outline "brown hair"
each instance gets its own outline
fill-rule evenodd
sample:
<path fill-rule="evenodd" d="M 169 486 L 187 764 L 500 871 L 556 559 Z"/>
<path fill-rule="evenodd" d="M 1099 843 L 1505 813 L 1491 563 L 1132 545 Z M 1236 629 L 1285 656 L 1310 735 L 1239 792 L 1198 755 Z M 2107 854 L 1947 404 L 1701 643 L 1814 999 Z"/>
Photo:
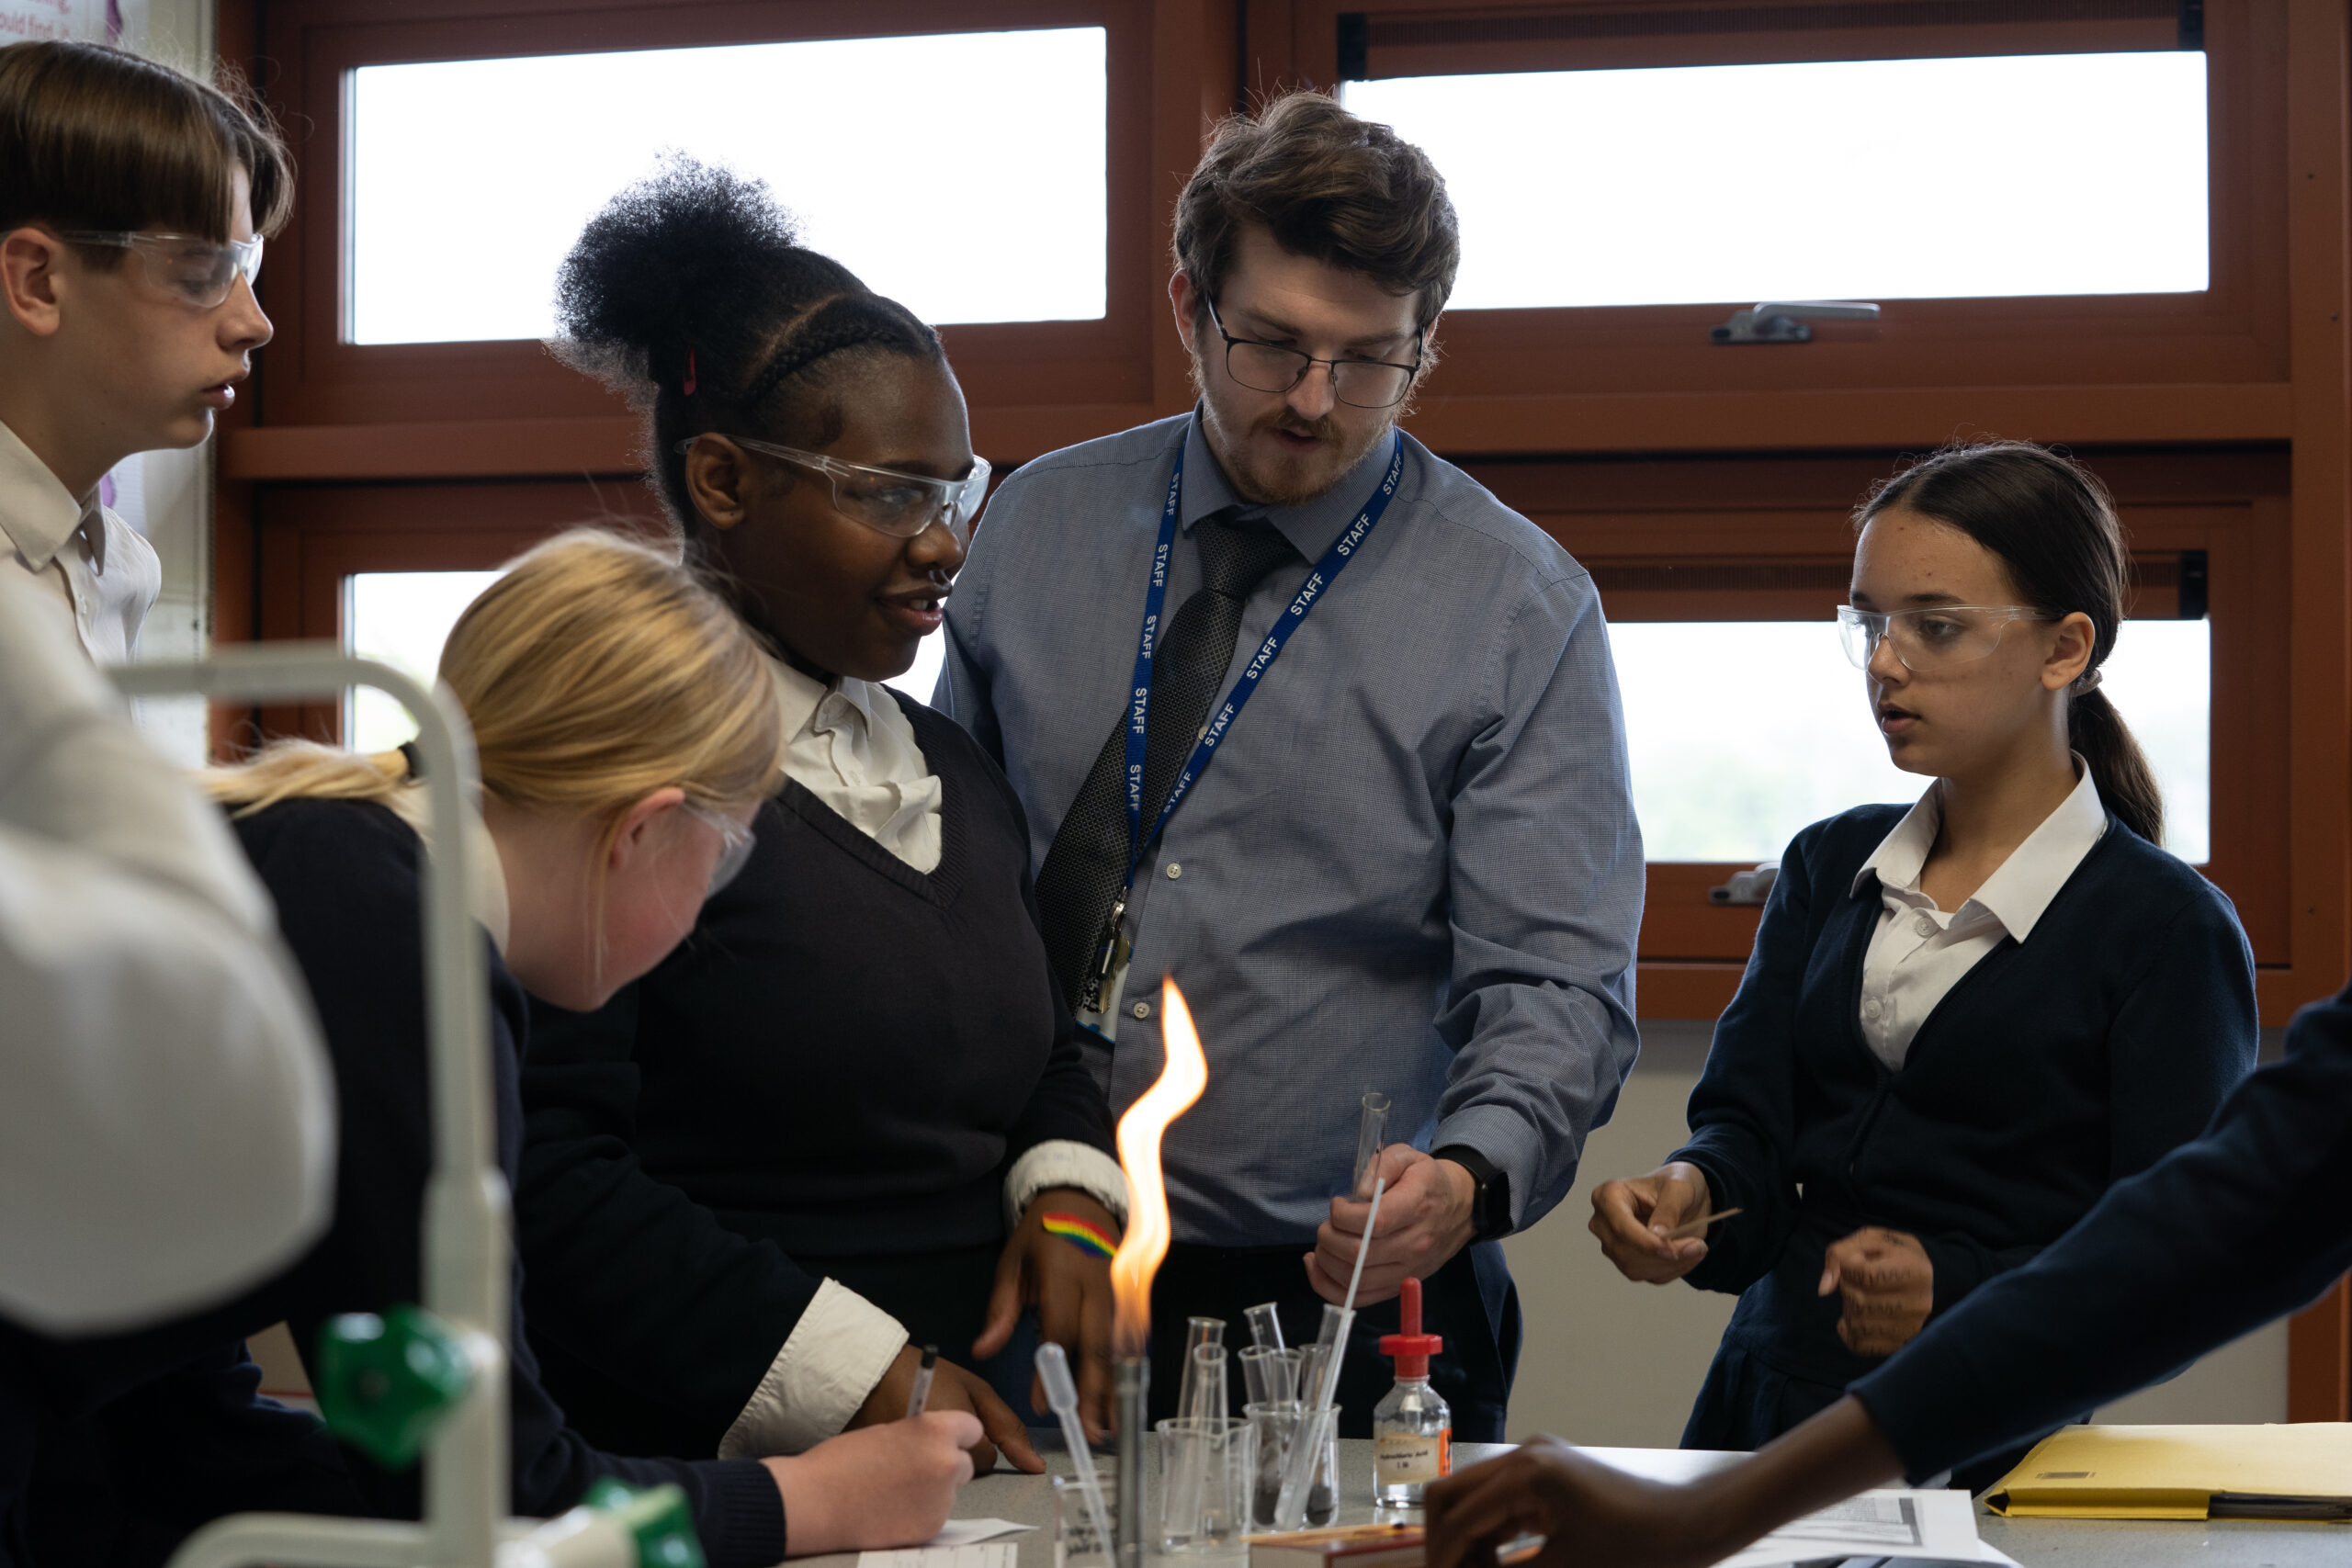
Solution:
<path fill-rule="evenodd" d="M 1243 227 L 1261 224 L 1285 251 L 1368 276 L 1396 295 L 1418 294 L 1417 328 L 1425 333 L 1442 312 L 1453 287 L 1460 258 L 1459 227 L 1442 179 L 1426 155 L 1385 125 L 1359 118 L 1323 93 L 1301 90 L 1274 98 L 1253 116 L 1233 115 L 1219 124 L 1176 205 L 1173 257 L 1203 300 L 1217 301 Z"/>
<path fill-rule="evenodd" d="M 40 40 L 0 46 L 0 233 L 37 221 L 62 228 L 134 231 L 157 226 L 218 242 L 229 238 L 234 170 L 243 167 L 250 179 L 253 228 L 265 236 L 283 227 L 293 199 L 292 161 L 264 110 L 235 83 L 226 91 L 121 50 L 88 43 Z M 100 271 L 119 264 L 122 251 L 93 246 L 81 254 Z"/>
<path fill-rule="evenodd" d="M 2091 618 L 2096 637 L 2085 679 L 2091 678 L 2114 649 L 2128 589 L 2128 558 L 2123 533 L 2108 491 L 2095 476 L 2070 459 L 2043 446 L 2018 441 L 1989 441 L 1949 446 L 1875 487 L 1854 515 L 1857 531 L 1884 511 L 1900 507 L 1963 532 L 2003 561 L 2021 597 L 2052 620 L 2079 611 Z M 2161 793 L 2146 758 L 2113 704 L 2093 682 L 2070 688 L 2067 711 L 2070 746 L 2084 756 L 2102 802 L 2117 819 L 2146 840 L 2161 844 L 2165 819 Z"/>

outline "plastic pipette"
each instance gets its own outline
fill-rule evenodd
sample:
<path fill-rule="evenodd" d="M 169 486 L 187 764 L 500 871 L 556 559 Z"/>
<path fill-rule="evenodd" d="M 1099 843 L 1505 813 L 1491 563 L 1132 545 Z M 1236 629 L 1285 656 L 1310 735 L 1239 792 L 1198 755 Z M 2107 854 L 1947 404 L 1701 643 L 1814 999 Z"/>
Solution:
<path fill-rule="evenodd" d="M 1334 1341 L 1322 1364 L 1320 1384 L 1313 1402 L 1303 1404 L 1300 1425 L 1278 1495 L 1274 1527 L 1277 1530 L 1296 1529 L 1304 1523 L 1307 1492 L 1322 1445 L 1322 1428 L 1329 1419 L 1363 1267 L 1376 1226 L 1377 1213 L 1385 1190 L 1385 1178 L 1375 1179 L 1364 1233 L 1361 1239 L 1345 1300 L 1340 1312 Z M 1301 1389 L 1303 1402 L 1307 1391 Z"/>
<path fill-rule="evenodd" d="M 1062 1346 L 1050 1340 L 1040 1347 L 1035 1359 L 1049 1404 L 1057 1417 L 1070 1453 L 1092 1527 L 1107 1553 L 1113 1540 L 1096 1472 L 1079 1413 L 1079 1398 Z"/>

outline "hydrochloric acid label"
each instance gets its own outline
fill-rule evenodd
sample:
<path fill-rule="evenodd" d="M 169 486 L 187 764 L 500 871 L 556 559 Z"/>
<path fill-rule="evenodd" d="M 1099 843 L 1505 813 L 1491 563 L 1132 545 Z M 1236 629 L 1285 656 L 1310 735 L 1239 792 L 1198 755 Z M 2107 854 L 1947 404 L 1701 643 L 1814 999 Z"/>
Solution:
<path fill-rule="evenodd" d="M 1431 1434 L 1382 1434 L 1375 1438 L 1374 1464 L 1377 1481 L 1384 1485 L 1419 1483 L 1442 1479 L 1451 1473 L 1450 1428 Z"/>

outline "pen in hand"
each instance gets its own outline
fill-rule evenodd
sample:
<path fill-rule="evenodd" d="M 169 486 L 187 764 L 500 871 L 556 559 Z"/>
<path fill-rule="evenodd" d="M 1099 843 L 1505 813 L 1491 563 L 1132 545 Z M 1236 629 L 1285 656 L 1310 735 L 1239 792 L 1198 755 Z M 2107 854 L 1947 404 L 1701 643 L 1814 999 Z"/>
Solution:
<path fill-rule="evenodd" d="M 918 1371 L 910 1392 L 906 1418 L 911 1420 L 923 1414 L 935 1373 L 938 1348 L 934 1343 L 923 1346 Z"/>

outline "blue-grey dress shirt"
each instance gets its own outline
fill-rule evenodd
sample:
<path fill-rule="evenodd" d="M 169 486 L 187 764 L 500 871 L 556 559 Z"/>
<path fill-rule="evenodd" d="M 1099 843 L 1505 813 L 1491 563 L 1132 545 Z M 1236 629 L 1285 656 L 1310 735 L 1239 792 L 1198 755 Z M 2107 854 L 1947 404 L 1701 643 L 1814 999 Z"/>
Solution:
<path fill-rule="evenodd" d="M 1225 1247 L 1301 1243 L 1349 1183 L 1363 1092 L 1391 1096 L 1390 1141 L 1473 1147 L 1508 1174 L 1514 1229 L 1532 1223 L 1567 1193 L 1588 1131 L 1607 1118 L 1636 1053 L 1633 966 L 1645 878 L 1619 700 L 1600 602 L 1589 576 L 1556 542 L 1408 435 L 1399 491 L 1374 534 L 1299 627 L 1137 873 L 1129 915 L 1136 945 L 1117 1009 L 1117 1039 L 1093 1060 L 1115 1111 L 1137 1099 L 1161 1071 L 1159 982 L 1168 973 L 1182 987 L 1203 1038 L 1210 1076 L 1202 1100 L 1170 1129 L 1163 1147 L 1176 1239 Z M 1001 762 L 1025 807 L 1038 863 L 1126 702 L 1149 568 L 1178 445 L 1190 444 L 1167 604 L 1179 606 L 1201 581 L 1193 524 L 1238 502 L 1190 415 L 1068 448 L 1024 466 L 998 489 L 947 608 L 947 658 L 933 704 L 963 722 Z M 1247 601 L 1225 691 L 1385 472 L 1391 448 L 1385 439 L 1324 498 L 1264 514 L 1299 551 Z"/>

